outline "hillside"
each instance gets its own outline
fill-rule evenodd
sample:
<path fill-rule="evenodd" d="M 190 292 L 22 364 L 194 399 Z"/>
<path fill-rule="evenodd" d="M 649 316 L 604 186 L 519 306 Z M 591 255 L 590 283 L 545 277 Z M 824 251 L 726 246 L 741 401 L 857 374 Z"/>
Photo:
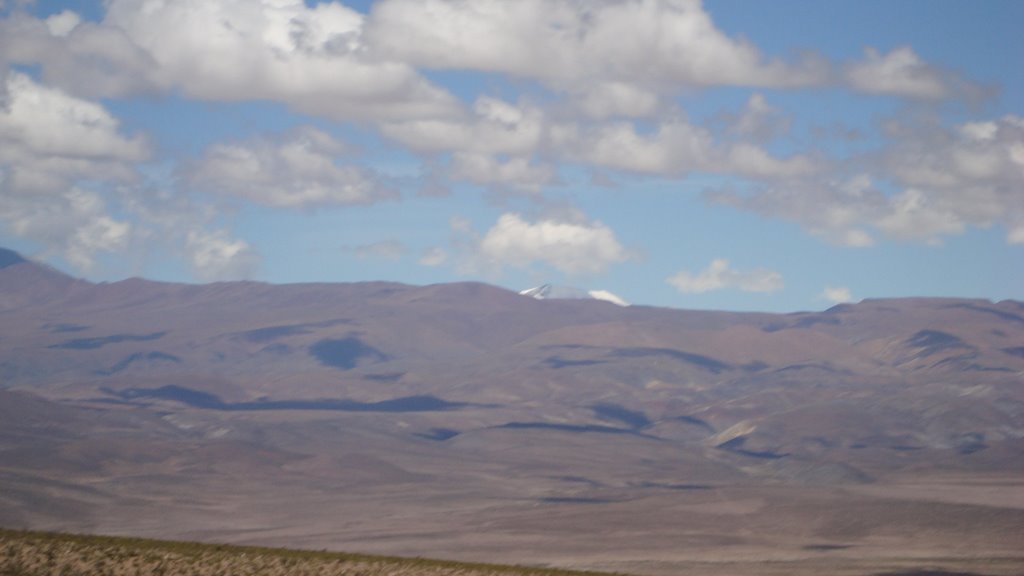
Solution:
<path fill-rule="evenodd" d="M 671 573 L 684 562 L 721 562 L 743 556 L 770 560 L 1018 556 L 1024 522 L 1024 303 L 922 298 L 865 301 L 818 312 L 775 314 L 674 310 L 587 300 L 540 300 L 477 282 L 417 287 L 391 283 L 269 285 L 250 281 L 189 286 L 136 279 L 97 284 L 76 279 L 7 251 L 0 253 L 0 527 L 74 531 L 518 563 L 528 553 L 532 563 L 649 573 Z"/>
<path fill-rule="evenodd" d="M 52 574 L 70 576 L 115 575 L 212 576 L 220 574 L 276 576 L 588 576 L 599 576 L 603 573 L 520 566 L 464 563 L 438 560 L 361 555 L 331 552 L 96 536 L 0 530 L 0 574 L 7 576 L 41 576 Z M 943 559 L 928 566 L 912 559 L 893 559 L 882 562 L 846 561 L 794 561 L 766 564 L 753 561 L 733 561 L 721 565 L 693 563 L 682 568 L 681 574 L 720 575 L 722 570 L 753 575 L 808 576 L 826 573 L 835 576 L 999 576 L 1015 574 L 1018 564 L 1014 558 L 965 560 Z"/>
<path fill-rule="evenodd" d="M 217 574 L 279 576 L 499 576 L 572 576 L 599 575 L 599 573 L 511 566 L 475 564 L 430 560 L 271 548 L 263 548 L 95 536 L 0 530 L 0 574 L 7 576 L 39 576 L 56 573 L 71 576 L 105 574 L 115 575 L 212 576 Z"/>

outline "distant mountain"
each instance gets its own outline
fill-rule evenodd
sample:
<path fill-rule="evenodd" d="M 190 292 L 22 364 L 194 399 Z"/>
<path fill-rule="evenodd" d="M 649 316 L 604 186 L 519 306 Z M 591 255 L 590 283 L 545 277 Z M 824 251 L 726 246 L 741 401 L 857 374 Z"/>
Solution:
<path fill-rule="evenodd" d="M 26 260 L 18 253 L 8 249 L 0 248 L 0 269 L 26 262 Z"/>
<path fill-rule="evenodd" d="M 887 542 L 896 552 L 922 549 L 919 534 L 943 554 L 1017 554 L 1024 509 L 995 502 L 1020 502 L 1024 439 L 1024 303 L 944 298 L 882 299 L 793 314 L 739 313 L 599 305 L 549 287 L 527 295 L 472 282 L 419 286 L 382 282 L 273 285 L 251 281 L 194 285 L 134 280 L 91 284 L 3 251 L 0 272 L 0 526 L 188 538 L 515 562 L 526 556 L 564 565 L 600 552 L 605 527 L 615 526 L 615 552 L 650 559 L 652 542 L 667 542 L 658 554 L 690 553 L 677 542 L 727 542 L 752 557 L 777 551 L 786 558 Z"/>
<path fill-rule="evenodd" d="M 520 291 L 519 294 L 535 298 L 539 300 L 552 299 L 591 299 L 609 302 L 621 306 L 629 306 L 629 303 L 620 297 L 610 292 L 603 290 L 585 290 L 572 287 L 560 286 L 549 284 L 544 284 L 540 286 Z"/>

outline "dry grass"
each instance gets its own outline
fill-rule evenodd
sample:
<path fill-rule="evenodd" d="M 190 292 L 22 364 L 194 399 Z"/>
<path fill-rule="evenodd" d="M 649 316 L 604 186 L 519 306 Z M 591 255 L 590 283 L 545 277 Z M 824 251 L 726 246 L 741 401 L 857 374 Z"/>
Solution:
<path fill-rule="evenodd" d="M 311 551 L 111 537 L 4 530 L 0 529 L 0 576 L 300 576 L 581 576 L 594 573 L 550 569 L 462 563 L 414 558 L 403 558 Z"/>

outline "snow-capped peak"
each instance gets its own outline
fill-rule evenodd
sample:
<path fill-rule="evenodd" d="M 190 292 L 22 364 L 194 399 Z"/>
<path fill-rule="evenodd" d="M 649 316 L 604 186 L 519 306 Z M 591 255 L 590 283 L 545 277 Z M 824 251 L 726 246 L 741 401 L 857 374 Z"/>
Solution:
<path fill-rule="evenodd" d="M 606 290 L 590 290 L 588 293 L 591 298 L 604 301 L 610 302 L 617 305 L 625 307 L 631 304 L 620 297 Z"/>
<path fill-rule="evenodd" d="M 621 306 L 629 306 L 629 303 L 620 297 L 606 290 L 585 290 L 573 287 L 559 286 L 548 284 L 544 284 L 540 286 L 521 291 L 520 294 L 542 300 L 545 299 L 591 299 L 605 301 Z"/>

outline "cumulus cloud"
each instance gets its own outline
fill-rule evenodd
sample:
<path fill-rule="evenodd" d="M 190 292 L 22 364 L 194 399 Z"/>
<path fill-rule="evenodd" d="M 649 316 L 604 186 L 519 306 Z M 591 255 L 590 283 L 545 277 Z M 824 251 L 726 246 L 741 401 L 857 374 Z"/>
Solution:
<path fill-rule="evenodd" d="M 39 158 L 58 158 L 123 162 L 141 161 L 149 155 L 145 140 L 141 137 L 127 138 L 119 132 L 119 122 L 98 104 L 70 96 L 61 91 L 41 85 L 23 73 L 9 72 L 5 82 L 6 101 L 0 112 L 0 137 L 27 153 Z"/>
<path fill-rule="evenodd" d="M 121 251 L 127 244 L 133 229 L 129 222 L 113 215 L 102 191 L 77 184 L 88 181 L 94 186 L 134 183 L 137 176 L 132 164 L 147 158 L 149 153 L 146 141 L 140 137 L 129 137 L 121 134 L 119 123 L 101 106 L 41 85 L 24 74 L 10 72 L 4 80 L 4 102 L 0 109 L 0 221 L 14 234 L 41 243 L 49 253 L 61 255 L 79 270 L 89 271 L 98 253 Z"/>
<path fill-rule="evenodd" d="M 1020 199 L 1020 184 L 1024 179 L 1024 120 L 1012 114 L 996 120 L 968 123 L 955 127 L 915 123 L 891 123 L 887 130 L 891 140 L 881 151 L 846 162 L 848 167 L 857 166 L 865 171 L 850 177 L 813 175 L 756 184 L 751 192 L 743 193 L 733 190 L 716 190 L 705 193 L 711 201 L 735 206 L 769 216 L 796 221 L 815 234 L 842 245 L 869 246 L 879 234 L 894 239 L 939 244 L 944 237 L 963 233 L 970 227 L 986 228 L 995 225 L 1005 226 L 1007 243 L 1020 243 L 1020 229 L 1024 220 L 1024 203 Z"/>
<path fill-rule="evenodd" d="M 81 23 L 81 19 L 78 14 L 70 10 L 65 10 L 60 13 L 51 16 L 45 20 L 46 25 L 51 35 L 59 37 L 65 37 Z"/>
<path fill-rule="evenodd" d="M 714 260 L 704 269 L 696 273 L 681 271 L 665 280 L 682 293 L 701 293 L 724 289 L 737 289 L 748 292 L 775 292 L 780 290 L 784 287 L 783 276 L 776 271 L 760 268 L 749 271 L 739 271 L 731 268 L 729 261 L 721 258 Z"/>
<path fill-rule="evenodd" d="M 430 247 L 424 251 L 418 261 L 419 264 L 425 266 L 432 267 L 441 265 L 447 261 L 448 255 L 446 251 L 439 247 Z"/>
<path fill-rule="evenodd" d="M 1019 199 L 1024 170 L 1024 122 L 1017 116 L 977 120 L 953 127 L 890 121 L 882 149 L 850 159 L 826 159 L 816 152 L 781 154 L 769 142 L 787 133 L 790 120 L 761 93 L 753 93 L 741 109 L 705 126 L 690 121 L 675 97 L 684 91 L 710 86 L 800 87 L 840 81 L 858 92 L 932 100 L 965 94 L 974 88 L 956 75 L 928 63 L 908 46 L 884 52 L 869 47 L 862 59 L 836 71 L 821 61 L 772 60 L 748 42 L 720 31 L 698 0 L 525 0 L 519 1 L 379 0 L 366 16 L 337 2 L 286 0 L 108 0 L 104 20 L 90 23 L 71 10 L 40 19 L 18 10 L 0 18 L 0 66 L 31 64 L 42 82 L 14 72 L 3 81 L 4 104 L 0 118 L 0 222 L 86 268 L 101 251 L 118 251 L 146 232 L 138 219 L 146 204 L 114 191 L 140 178 L 135 165 L 151 157 L 145 138 L 126 134 L 105 107 L 85 99 L 160 92 L 216 101 L 271 100 L 310 114 L 373 125 L 389 140 L 422 156 L 428 169 L 425 192 L 446 191 L 450 180 L 534 194 L 558 181 L 558 163 L 568 162 L 601 175 L 618 171 L 682 178 L 695 171 L 741 177 L 733 188 L 707 193 L 712 200 L 799 223 L 812 233 L 844 246 L 870 246 L 880 238 L 937 243 L 972 227 L 1003 226 L 1009 243 L 1024 243 L 1024 207 Z M 194 189 L 280 208 L 368 204 L 397 196 L 381 175 L 353 160 L 345 145 L 321 130 L 305 127 L 282 134 L 214 145 L 177 173 Z M 506 213 L 489 231 L 472 239 L 474 262 L 516 266 L 547 265 L 569 273 L 592 273 L 629 257 L 607 226 L 575 217 L 533 219 Z M 244 277 L 257 261 L 252 248 L 215 223 L 213 232 L 186 227 L 175 237 L 188 248 L 193 268 L 204 277 Z M 528 79 L 532 98 L 480 96 L 467 105 L 426 79 L 416 68 L 478 71 Z M 426 266 L 445 261 L 443 250 L 420 258 Z M 728 280 L 738 273 L 726 267 L 716 277 Z"/>
<path fill-rule="evenodd" d="M 732 134 L 751 139 L 755 142 L 766 142 L 787 132 L 790 126 L 790 119 L 778 108 L 770 104 L 762 93 L 755 92 L 748 99 L 743 109 L 737 114 L 727 114 L 728 131 Z"/>
<path fill-rule="evenodd" d="M 895 237 L 937 241 L 943 236 L 962 233 L 968 226 L 984 227 L 1002 223 L 1007 229 L 1007 240 L 1012 242 L 1014 228 L 1024 221 L 1024 204 L 1021 200 L 1021 184 L 1024 180 L 1024 118 L 1012 114 L 995 120 L 969 123 L 954 127 L 910 124 L 893 127 L 897 141 L 882 157 L 881 168 L 902 190 L 890 199 L 886 212 L 878 221 L 879 227 Z"/>
<path fill-rule="evenodd" d="M 93 269 L 97 255 L 103 252 L 119 252 L 127 246 L 133 227 L 129 222 L 117 219 L 108 214 L 107 204 L 100 194 L 75 187 L 68 190 L 54 193 L 43 199 L 28 200 L 14 196 L 0 199 L 0 217 L 15 235 L 33 240 L 46 246 L 46 252 L 60 255 L 78 270 L 87 272 Z"/>
<path fill-rule="evenodd" d="M 660 102 L 658 94 L 648 89 L 622 82 L 609 81 L 601 83 L 582 94 L 577 95 L 579 108 L 589 117 L 600 119 L 616 117 L 651 117 L 658 111 Z"/>
<path fill-rule="evenodd" d="M 598 221 L 568 220 L 545 218 L 532 222 L 515 213 L 506 213 L 481 237 L 472 239 L 472 265 L 494 270 L 506 267 L 526 268 L 536 264 L 546 264 L 557 270 L 570 275 L 603 273 L 609 266 L 629 260 L 630 256 L 610 228 Z M 453 223 L 453 230 L 466 230 L 465 223 Z"/>
<path fill-rule="evenodd" d="M 233 238 L 226 230 L 214 230 L 210 231 L 194 229 L 187 233 L 185 244 L 186 256 L 194 274 L 203 281 L 220 281 L 246 279 L 253 276 L 258 267 L 260 259 L 255 250 L 244 240 Z"/>
<path fill-rule="evenodd" d="M 571 157 L 601 167 L 645 173 L 673 175 L 683 175 L 690 171 L 711 164 L 713 140 L 711 133 L 680 118 L 659 124 L 656 130 L 649 134 L 638 133 L 636 125 L 632 122 L 620 121 L 603 123 L 581 130 L 577 125 L 560 126 L 553 136 L 556 145 L 566 149 Z"/>
<path fill-rule="evenodd" d="M 542 142 L 544 125 L 543 112 L 535 106 L 513 104 L 496 98 L 481 96 L 474 102 L 472 114 L 453 119 L 425 119 L 386 123 L 381 126 L 382 133 L 414 150 L 424 152 L 466 151 L 480 154 L 501 154 L 522 155 L 532 153 Z"/>
<path fill-rule="evenodd" d="M 583 93 L 595 86 L 664 86 L 752 85 L 775 86 L 802 85 L 820 80 L 825 72 L 817 62 L 786 63 L 764 58 L 754 46 L 742 40 L 730 38 L 715 26 L 699 0 L 603 2 L 578 3 L 569 0 L 477 1 L 470 8 L 455 0 L 386 0 L 374 5 L 366 36 L 380 50 L 399 59 L 432 68 L 453 68 L 500 72 L 543 81 L 553 88 Z"/>
<path fill-rule="evenodd" d="M 121 96 L 156 90 L 173 91 L 208 100 L 234 101 L 259 99 L 283 102 L 301 111 L 339 119 L 354 120 L 438 117 L 457 113 L 461 105 L 451 94 L 427 81 L 408 63 L 380 57 L 363 39 L 364 16 L 336 1 L 309 6 L 301 0 L 112 0 L 106 3 L 106 15 L 101 23 L 84 22 L 73 12 L 67 11 L 44 20 L 19 12 L 0 22 L 0 63 L 37 64 L 48 82 L 84 96 Z"/>
<path fill-rule="evenodd" d="M 874 244 L 874 237 L 866 228 L 875 216 L 881 212 L 886 202 L 884 194 L 874 186 L 870 177 L 864 173 L 848 179 L 806 179 L 786 180 L 761 184 L 753 193 L 745 193 L 732 189 L 707 190 L 704 196 L 712 202 L 747 210 L 766 216 L 795 221 L 801 224 L 811 233 L 833 243 L 853 247 L 866 247 Z"/>
<path fill-rule="evenodd" d="M 334 204 L 350 205 L 371 203 L 396 197 L 396 192 L 382 182 L 381 177 L 373 171 L 358 165 L 341 163 L 338 158 L 346 153 L 345 145 L 322 131 L 309 127 L 300 127 L 279 138 L 259 137 L 247 142 L 213 145 L 197 163 L 185 170 L 183 176 L 191 186 L 210 193 L 231 195 L 269 206 L 292 208 L 313 207 Z"/>
<path fill-rule="evenodd" d="M 616 119 L 597 119 L 583 122 L 552 118 L 538 107 L 527 104 L 515 104 L 489 97 L 481 97 L 475 102 L 472 114 L 461 119 L 427 120 L 386 123 L 381 128 L 385 135 L 417 151 L 436 153 L 453 152 L 449 177 L 482 185 L 498 185 L 525 190 L 537 190 L 555 181 L 557 175 L 546 161 L 566 161 L 602 168 L 682 178 L 693 170 L 762 178 L 782 178 L 809 174 L 820 170 L 820 161 L 807 155 L 777 156 L 747 138 L 753 134 L 741 134 L 742 138 L 719 143 L 710 129 L 690 123 L 679 113 L 654 124 L 650 130 L 642 131 L 636 121 Z M 782 121 L 762 98 L 754 98 L 745 111 L 745 124 L 742 128 L 763 137 Z"/>
<path fill-rule="evenodd" d="M 975 98 L 984 94 L 986 90 L 950 72 L 933 66 L 921 59 L 910 46 L 902 46 L 892 50 L 887 54 L 883 54 L 873 47 L 865 47 L 863 60 L 847 65 L 845 71 L 846 82 L 855 90 L 872 94 L 892 95 L 927 100 L 934 100 L 952 97 L 964 97 Z"/>
<path fill-rule="evenodd" d="M 196 277 L 205 280 L 248 278 L 254 271 L 259 260 L 252 247 L 220 228 L 206 229 L 216 219 L 211 210 L 191 205 L 185 197 L 149 190 L 136 165 L 150 159 L 150 148 L 145 137 L 125 135 L 117 119 L 99 104 L 72 96 L 61 90 L 42 85 L 26 75 L 12 72 L 4 78 L 3 104 L 0 108 L 0 223 L 8 232 L 42 245 L 44 255 L 60 256 L 80 272 L 92 272 L 101 254 L 123 254 L 142 245 L 162 245 L 183 255 Z"/>
<path fill-rule="evenodd" d="M 923 239 L 932 243 L 938 243 L 941 236 L 960 234 L 966 229 L 966 223 L 953 204 L 927 194 L 920 190 L 911 188 L 893 196 L 888 203 L 888 209 L 876 222 L 877 227 L 896 239 Z"/>
<path fill-rule="evenodd" d="M 752 142 L 718 145 L 711 131 L 688 122 L 677 110 L 650 129 L 642 131 L 631 119 L 665 112 L 662 94 L 688 86 L 731 85 L 789 86 L 824 81 L 825 69 L 817 65 L 794 65 L 764 59 L 752 45 L 730 38 L 716 28 L 698 1 L 580 3 L 567 1 L 475 2 L 471 6 L 448 0 L 385 0 L 374 5 L 365 33 L 368 42 L 393 58 L 432 68 L 481 70 L 537 79 L 569 97 L 582 121 L 575 121 L 536 106 L 480 97 L 468 117 L 444 120 L 416 120 L 384 124 L 383 134 L 419 152 L 460 152 L 451 176 L 479 184 L 512 183 L 531 190 L 550 182 L 549 170 L 530 167 L 531 154 L 604 168 L 679 177 L 695 170 L 766 177 L 791 176 L 815 170 L 815 162 L 803 155 L 780 159 Z M 761 95 L 750 102 L 742 137 L 763 139 L 780 121 Z M 487 155 L 511 155 L 508 161 L 498 165 Z"/>
<path fill-rule="evenodd" d="M 459 180 L 485 185 L 530 192 L 536 192 L 555 181 L 555 171 L 551 166 L 532 163 L 527 158 L 515 157 L 506 160 L 483 154 L 459 152 L 452 156 L 451 176 Z"/>
<path fill-rule="evenodd" d="M 820 297 L 835 304 L 851 302 L 853 299 L 850 289 L 845 287 L 840 287 L 826 286 L 823 290 Z"/>
<path fill-rule="evenodd" d="M 887 94 L 929 99 L 941 98 L 947 95 L 948 90 L 939 72 L 927 64 L 908 46 L 903 46 L 883 55 L 874 47 L 866 47 L 864 61 L 848 66 L 846 73 L 847 79 L 851 86 L 860 91 L 878 94 Z"/>
<path fill-rule="evenodd" d="M 354 246 L 348 249 L 359 259 L 371 259 L 398 260 L 406 253 L 406 246 L 397 240 L 388 240 L 373 243 Z"/>
<path fill-rule="evenodd" d="M 156 63 L 119 28 L 84 21 L 73 11 L 65 11 L 45 19 L 37 19 L 20 12 L 0 20 L 0 67 L 5 64 L 20 64 L 39 65 L 42 78 L 47 85 L 59 88 L 77 96 L 89 98 L 122 96 L 132 94 L 154 92 L 160 88 L 155 75 L 157 70 Z"/>
<path fill-rule="evenodd" d="M 156 63 L 156 78 L 161 85 L 181 88 L 186 94 L 212 100 L 237 100 L 268 99 L 287 103 L 300 110 L 339 119 L 391 118 L 445 116 L 459 108 L 453 96 L 426 81 L 407 63 L 375 57 L 363 39 L 364 15 L 339 3 L 323 3 L 310 7 L 301 0 L 159 0 L 142 3 L 135 0 L 110 0 L 104 24 L 120 29 Z"/>
<path fill-rule="evenodd" d="M 446 119 L 429 119 L 384 123 L 379 127 L 384 135 L 416 151 L 431 154 L 451 153 L 450 163 L 442 169 L 438 164 L 431 164 L 428 182 L 432 189 L 444 189 L 434 182 L 438 177 L 516 191 L 536 192 L 555 180 L 555 170 L 549 165 L 536 159 L 547 140 L 547 121 L 540 108 L 525 103 L 515 104 L 496 98 L 483 96 L 476 99 L 471 112 L 458 118 Z"/>
<path fill-rule="evenodd" d="M 818 169 L 816 161 L 802 154 L 781 159 L 749 141 L 717 142 L 710 129 L 692 124 L 679 114 L 656 123 L 652 130 L 642 132 L 635 121 L 618 119 L 599 119 L 581 122 L 552 118 L 538 107 L 527 104 L 515 104 L 489 97 L 481 97 L 475 102 L 472 115 L 457 119 L 384 123 L 381 128 L 383 134 L 417 151 L 434 153 L 454 152 L 450 177 L 483 185 L 498 185 L 525 190 L 536 190 L 555 181 L 555 171 L 538 158 L 567 161 L 603 168 L 675 177 L 682 177 L 694 170 L 762 177 L 784 177 L 810 173 Z"/>
<path fill-rule="evenodd" d="M 563 152 L 567 158 L 599 167 L 643 173 L 680 177 L 692 171 L 699 171 L 767 178 L 796 176 L 812 173 L 818 170 L 817 162 L 803 154 L 780 159 L 751 142 L 719 144 L 708 129 L 694 125 L 681 118 L 675 118 L 658 124 L 650 133 L 640 133 L 635 123 L 624 121 L 607 122 L 591 125 L 582 129 L 577 125 L 560 125 L 551 130 L 552 148 Z"/>

